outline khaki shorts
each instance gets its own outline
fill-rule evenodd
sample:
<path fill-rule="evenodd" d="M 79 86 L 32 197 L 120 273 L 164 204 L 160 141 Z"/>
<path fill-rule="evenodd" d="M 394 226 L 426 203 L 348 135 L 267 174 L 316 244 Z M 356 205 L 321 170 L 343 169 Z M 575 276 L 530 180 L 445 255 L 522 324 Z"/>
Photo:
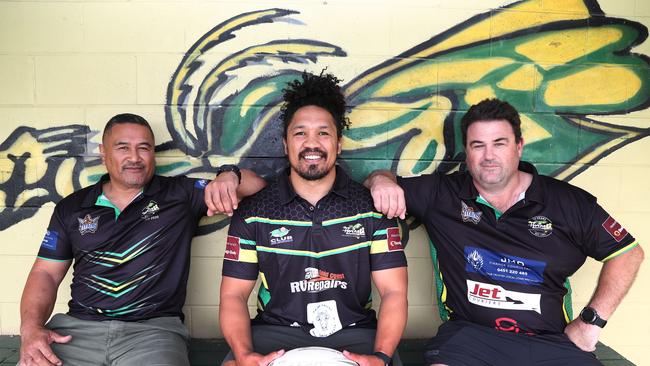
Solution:
<path fill-rule="evenodd" d="M 65 336 L 72 335 L 72 340 L 64 344 L 51 343 L 52 348 L 55 353 L 63 362 L 67 366 L 81 365 L 85 366 L 94 365 L 127 366 L 146 365 L 155 366 L 189 366 L 188 352 L 189 336 L 186 328 L 178 317 L 161 317 L 135 322 L 127 322 L 115 320 L 107 321 L 95 321 L 81 320 L 65 314 L 56 314 L 45 327 Z"/>

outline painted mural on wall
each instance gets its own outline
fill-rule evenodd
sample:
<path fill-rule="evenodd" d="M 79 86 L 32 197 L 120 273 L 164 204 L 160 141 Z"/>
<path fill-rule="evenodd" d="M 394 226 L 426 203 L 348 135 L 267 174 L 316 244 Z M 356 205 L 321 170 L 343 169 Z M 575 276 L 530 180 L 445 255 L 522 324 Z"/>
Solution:
<path fill-rule="evenodd" d="M 650 106 L 650 58 L 629 51 L 648 37 L 647 27 L 639 23 L 605 16 L 596 1 L 548 0 L 544 4 L 555 3 L 566 12 L 525 12 L 537 8 L 539 1 L 521 1 L 476 16 L 359 74 L 344 85 L 353 126 L 344 133 L 342 163 L 358 181 L 377 168 L 388 168 L 405 175 L 462 169 L 464 155 L 459 128 L 463 110 L 489 96 L 507 100 L 521 112 L 525 142 L 524 159 L 535 162 L 541 172 L 567 181 L 619 148 L 649 135 L 650 129 L 600 122 L 598 115 L 621 115 Z M 320 71 L 322 58 L 346 58 L 346 50 L 324 40 L 292 38 L 242 45 L 238 51 L 219 56 L 220 44 L 238 44 L 238 32 L 265 24 L 290 24 L 303 28 L 298 12 L 290 9 L 267 9 L 240 14 L 220 23 L 195 42 L 172 73 L 166 94 L 165 116 L 171 139 L 156 146 L 160 174 L 207 174 L 227 160 L 269 176 L 285 167 L 278 117 L 283 87 L 306 69 Z M 0 167 L 0 231 L 34 215 L 42 204 L 57 201 L 74 190 L 97 181 L 103 171 L 99 158 L 87 156 L 89 136 L 98 133 L 81 124 L 38 129 L 26 125 L 11 132 L 0 145 L 1 153 L 9 158 Z M 226 225 L 225 219 L 204 224 L 203 233 Z"/>

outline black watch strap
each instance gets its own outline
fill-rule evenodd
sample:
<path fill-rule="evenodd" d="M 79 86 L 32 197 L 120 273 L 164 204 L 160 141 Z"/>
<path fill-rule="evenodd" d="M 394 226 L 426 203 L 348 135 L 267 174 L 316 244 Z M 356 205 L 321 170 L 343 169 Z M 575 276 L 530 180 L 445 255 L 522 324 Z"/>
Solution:
<path fill-rule="evenodd" d="M 238 178 L 238 182 L 241 183 L 241 174 L 240 170 L 237 165 L 230 164 L 226 164 L 217 168 L 216 176 L 224 172 L 232 172 L 236 174 Z"/>
<path fill-rule="evenodd" d="M 377 351 L 373 353 L 373 355 L 383 360 L 385 365 L 392 365 L 392 358 L 383 352 Z"/>
<path fill-rule="evenodd" d="M 596 325 L 602 329 L 607 323 L 607 321 L 599 316 L 598 312 L 594 308 L 587 306 L 581 312 L 579 316 L 582 321 L 588 324 Z"/>

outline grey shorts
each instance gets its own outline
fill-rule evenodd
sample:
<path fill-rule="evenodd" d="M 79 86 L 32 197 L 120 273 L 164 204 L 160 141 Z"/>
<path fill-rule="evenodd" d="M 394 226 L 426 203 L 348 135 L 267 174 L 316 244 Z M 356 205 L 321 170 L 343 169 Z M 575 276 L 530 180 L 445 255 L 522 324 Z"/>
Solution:
<path fill-rule="evenodd" d="M 300 328 L 286 326 L 270 325 L 253 325 L 251 329 L 254 351 L 264 355 L 282 349 L 286 351 L 296 348 L 311 346 L 316 346 L 332 348 L 340 351 L 347 350 L 354 353 L 363 354 L 372 354 L 374 350 L 374 345 L 376 329 L 358 328 L 347 328 L 339 331 L 327 337 L 314 337 Z M 393 366 L 399 366 L 403 365 L 396 350 L 393 356 Z M 232 352 L 229 352 L 222 362 L 229 361 L 234 359 Z"/>
<path fill-rule="evenodd" d="M 72 335 L 72 340 L 64 344 L 51 343 L 53 350 L 66 366 L 84 365 L 136 366 L 141 365 L 189 366 L 188 352 L 189 336 L 186 328 L 178 317 L 161 317 L 135 322 L 127 322 L 115 320 L 107 321 L 93 321 L 81 320 L 65 314 L 57 314 L 47 323 L 46 327 L 62 335 Z"/>

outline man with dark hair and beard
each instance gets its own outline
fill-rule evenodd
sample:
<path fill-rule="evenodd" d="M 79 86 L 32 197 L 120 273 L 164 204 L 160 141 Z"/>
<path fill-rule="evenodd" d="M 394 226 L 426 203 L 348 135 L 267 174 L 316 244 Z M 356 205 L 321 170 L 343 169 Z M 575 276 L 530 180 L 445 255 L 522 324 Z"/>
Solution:
<path fill-rule="evenodd" d="M 344 351 L 345 356 L 361 365 L 390 365 L 406 323 L 407 313 L 407 281 L 406 260 L 397 223 L 375 212 L 369 191 L 349 178 L 336 164 L 337 155 L 341 152 L 342 130 L 350 124 L 345 116 L 345 101 L 334 75 L 304 73 L 302 79 L 291 82 L 285 90 L 282 117 L 284 125 L 284 144 L 290 167 L 265 189 L 241 202 L 233 215 L 227 239 L 220 295 L 220 320 L 223 333 L 232 350 L 223 364 L 265 365 L 283 354 L 284 350 L 308 346 L 322 346 Z M 260 274 L 261 282 L 258 297 L 258 315 L 250 322 L 247 301 Z M 376 286 L 382 301 L 377 319 L 371 307 L 371 279 Z M 237 169 L 230 165 L 218 179 L 231 180 L 234 187 L 238 184 Z"/>

